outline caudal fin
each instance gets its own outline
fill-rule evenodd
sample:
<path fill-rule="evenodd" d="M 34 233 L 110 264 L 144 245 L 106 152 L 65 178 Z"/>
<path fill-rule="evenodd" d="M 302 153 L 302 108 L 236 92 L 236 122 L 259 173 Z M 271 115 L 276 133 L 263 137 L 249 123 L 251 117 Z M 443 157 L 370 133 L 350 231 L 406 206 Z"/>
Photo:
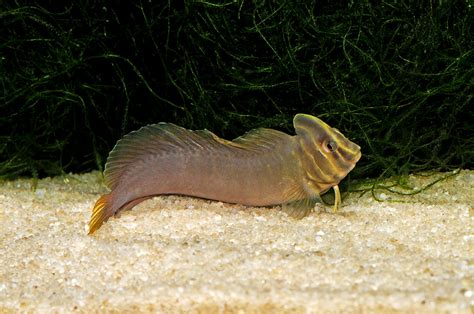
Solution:
<path fill-rule="evenodd" d="M 88 234 L 94 233 L 108 218 L 114 214 L 114 210 L 111 210 L 110 198 L 110 194 L 105 194 L 100 197 L 95 204 L 89 224 L 89 229 Z"/>

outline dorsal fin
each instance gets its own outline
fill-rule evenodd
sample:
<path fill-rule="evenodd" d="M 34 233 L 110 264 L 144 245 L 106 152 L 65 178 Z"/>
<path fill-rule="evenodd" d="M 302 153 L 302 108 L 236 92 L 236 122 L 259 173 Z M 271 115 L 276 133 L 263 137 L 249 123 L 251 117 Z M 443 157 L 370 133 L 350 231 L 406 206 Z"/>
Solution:
<path fill-rule="evenodd" d="M 269 150 L 287 141 L 291 136 L 279 131 L 268 129 L 256 129 L 248 132 L 242 136 L 230 141 L 220 138 L 213 133 L 207 130 L 192 131 L 178 126 L 171 123 L 160 123 L 146 126 L 138 130 L 130 133 L 121 138 L 110 153 L 105 166 L 104 175 L 106 184 L 110 189 L 114 189 L 122 176 L 126 171 L 128 166 L 140 160 L 145 156 L 156 155 L 164 152 L 184 150 L 188 151 L 199 150 L 206 150 L 213 151 L 224 148 L 237 149 L 240 151 L 253 152 L 259 152 Z"/>
<path fill-rule="evenodd" d="M 260 128 L 256 129 L 253 129 L 247 132 L 243 135 L 233 140 L 232 143 L 249 150 L 256 151 L 260 151 L 265 150 L 272 149 L 281 144 L 289 143 L 289 141 L 292 137 L 292 136 L 277 130 L 265 128 Z"/>
<path fill-rule="evenodd" d="M 126 170 L 127 166 L 139 160 L 146 155 L 151 155 L 172 150 L 175 151 L 185 149 L 191 150 L 208 149 L 214 148 L 221 144 L 214 140 L 216 136 L 211 132 L 206 130 L 196 131 L 191 131 L 170 123 L 157 123 L 159 124 L 148 125 L 141 128 L 126 135 L 121 139 L 117 143 L 110 153 L 105 166 L 104 175 L 106 185 L 111 189 L 114 189 L 118 183 L 120 178 Z"/>

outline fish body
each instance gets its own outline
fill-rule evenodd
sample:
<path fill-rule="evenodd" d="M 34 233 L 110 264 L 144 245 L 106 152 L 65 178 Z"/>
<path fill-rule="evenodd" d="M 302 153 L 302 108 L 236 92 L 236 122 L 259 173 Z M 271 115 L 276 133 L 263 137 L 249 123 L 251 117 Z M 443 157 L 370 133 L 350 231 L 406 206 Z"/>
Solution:
<path fill-rule="evenodd" d="M 106 220 L 120 210 L 131 208 L 140 202 L 155 195 L 168 194 L 178 194 L 254 206 L 263 206 L 285 204 L 286 211 L 296 217 L 305 216 L 313 206 L 313 200 L 318 199 L 320 194 L 337 185 L 353 168 L 361 156 L 360 147 L 348 140 L 338 131 L 317 118 L 306 114 L 297 114 L 293 120 L 297 135 L 290 135 L 276 130 L 262 128 L 253 130 L 231 141 L 224 140 L 207 130 L 191 131 L 170 123 L 160 123 L 144 127 L 127 135 L 119 141 L 109 155 L 104 172 L 105 181 L 111 192 L 99 198 L 94 207 L 89 227 L 89 233 L 93 233 Z"/>

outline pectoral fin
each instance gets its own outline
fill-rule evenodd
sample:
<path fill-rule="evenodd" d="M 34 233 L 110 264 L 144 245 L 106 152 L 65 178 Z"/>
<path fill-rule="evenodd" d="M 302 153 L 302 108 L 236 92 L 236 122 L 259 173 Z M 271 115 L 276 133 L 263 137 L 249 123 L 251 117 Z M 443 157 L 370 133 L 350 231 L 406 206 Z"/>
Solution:
<path fill-rule="evenodd" d="M 296 219 L 301 219 L 308 215 L 313 209 L 315 205 L 318 200 L 314 198 L 307 198 L 299 200 L 283 204 L 282 207 L 283 211 L 285 212 L 290 216 Z"/>
<path fill-rule="evenodd" d="M 282 205 L 282 209 L 290 216 L 297 219 L 301 219 L 308 215 L 313 209 L 317 201 L 324 203 L 320 198 L 306 198 L 300 200 L 289 202 Z M 333 212 L 336 213 L 339 209 L 341 202 L 341 196 L 340 191 L 338 185 L 333 186 L 334 194 L 334 201 Z"/>

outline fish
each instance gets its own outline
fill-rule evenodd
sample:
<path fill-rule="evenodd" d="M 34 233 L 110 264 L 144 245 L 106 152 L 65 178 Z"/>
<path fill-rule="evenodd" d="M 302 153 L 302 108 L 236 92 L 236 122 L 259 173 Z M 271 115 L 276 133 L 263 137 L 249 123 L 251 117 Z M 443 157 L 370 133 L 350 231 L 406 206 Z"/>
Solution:
<path fill-rule="evenodd" d="M 296 135 L 290 135 L 277 130 L 266 128 L 253 129 L 231 141 L 223 139 L 208 130 L 189 130 L 171 123 L 162 122 L 145 126 L 126 135 L 118 141 L 108 156 L 104 171 L 104 182 L 111 192 L 99 197 L 95 204 L 88 227 L 88 233 L 92 234 L 112 216 L 120 211 L 132 208 L 140 202 L 157 195 L 176 194 L 251 206 L 265 206 L 282 205 L 283 210 L 291 216 L 297 218 L 302 218 L 310 213 L 321 194 L 333 188 L 335 195 L 334 212 L 338 210 L 341 200 L 338 184 L 355 166 L 361 157 L 361 148 L 343 135 L 339 130 L 331 127 L 315 116 L 299 113 L 294 116 L 293 121 Z"/>

